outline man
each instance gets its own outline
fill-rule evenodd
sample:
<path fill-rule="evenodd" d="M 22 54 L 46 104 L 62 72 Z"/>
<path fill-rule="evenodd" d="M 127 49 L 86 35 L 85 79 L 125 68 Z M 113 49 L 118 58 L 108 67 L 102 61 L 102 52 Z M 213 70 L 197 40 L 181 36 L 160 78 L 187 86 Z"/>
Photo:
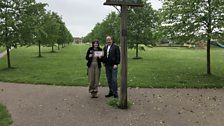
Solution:
<path fill-rule="evenodd" d="M 106 70 L 106 74 L 109 88 L 109 93 L 104 97 L 110 97 L 114 96 L 114 98 L 118 98 L 118 94 L 117 89 L 118 91 L 117 81 L 118 65 L 119 63 L 120 65 L 120 51 L 119 46 L 115 45 L 113 42 L 112 36 L 107 36 L 106 39 L 106 43 L 107 43 L 105 47 L 104 48 L 104 56 L 103 61 L 105 65 Z"/>

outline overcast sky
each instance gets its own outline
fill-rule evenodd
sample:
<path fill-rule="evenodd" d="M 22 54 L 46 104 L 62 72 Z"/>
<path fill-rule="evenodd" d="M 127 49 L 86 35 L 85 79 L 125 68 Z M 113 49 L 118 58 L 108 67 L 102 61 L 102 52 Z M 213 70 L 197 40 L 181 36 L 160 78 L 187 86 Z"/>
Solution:
<path fill-rule="evenodd" d="M 62 16 L 63 20 L 71 33 L 72 33 L 74 37 L 81 37 L 87 35 L 94 27 L 97 22 L 101 22 L 111 11 L 115 11 L 117 10 L 110 6 L 104 6 L 103 3 L 107 0 L 35 0 L 38 2 L 47 3 L 48 5 L 47 9 L 56 12 L 61 16 Z M 161 7 L 163 5 L 157 0 L 149 0 L 152 4 L 153 8 L 157 9 Z"/>

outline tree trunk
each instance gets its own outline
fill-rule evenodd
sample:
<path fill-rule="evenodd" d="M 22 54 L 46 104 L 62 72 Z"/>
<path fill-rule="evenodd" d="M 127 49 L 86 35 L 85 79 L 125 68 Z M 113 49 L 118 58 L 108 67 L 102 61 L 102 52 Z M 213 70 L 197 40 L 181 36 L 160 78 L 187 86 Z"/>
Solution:
<path fill-rule="evenodd" d="M 37 57 L 42 57 L 41 52 L 41 44 L 39 40 L 38 44 L 39 48 L 39 56 Z"/>
<path fill-rule="evenodd" d="M 11 67 L 10 54 L 10 48 L 8 47 L 6 48 L 7 52 L 7 58 L 8 68 L 12 68 Z"/>
<path fill-rule="evenodd" d="M 12 46 L 8 46 L 6 45 L 7 56 L 7 60 L 8 68 L 11 68 L 11 64 L 10 55 L 10 47 Z M 6 19 L 5 26 L 5 31 L 6 35 L 5 33 L 6 41 L 7 42 L 9 42 L 8 37 L 8 32 L 9 34 L 8 27 L 8 19 L 6 15 L 5 19 L 6 17 L 5 21 Z M 5 14 L 9 11 L 8 10 L 6 7 Z M 10 1 L 7 1 L 7 6 L 9 2 Z"/>
<path fill-rule="evenodd" d="M 211 70 L 210 57 L 211 59 L 210 54 L 210 45 L 211 39 L 208 38 L 207 43 L 207 74 L 210 75 L 211 75 Z"/>
<path fill-rule="evenodd" d="M 58 50 L 60 50 L 60 47 L 58 43 Z"/>
<path fill-rule="evenodd" d="M 54 45 L 52 45 L 52 52 L 54 52 Z"/>
<path fill-rule="evenodd" d="M 211 27 L 212 23 L 211 25 L 212 22 L 211 17 L 212 19 L 211 14 L 212 13 L 211 6 L 211 0 L 208 0 L 209 9 L 208 12 L 209 13 L 207 27 L 208 28 L 207 31 L 207 74 L 210 75 L 211 75 L 211 62 L 210 62 L 211 60 L 210 57 L 211 59 L 210 54 L 210 50 L 211 38 L 212 28 Z"/>
<path fill-rule="evenodd" d="M 138 53 L 139 55 L 139 50 L 138 45 L 140 44 L 136 44 L 136 58 L 140 57 L 139 56 Z"/>

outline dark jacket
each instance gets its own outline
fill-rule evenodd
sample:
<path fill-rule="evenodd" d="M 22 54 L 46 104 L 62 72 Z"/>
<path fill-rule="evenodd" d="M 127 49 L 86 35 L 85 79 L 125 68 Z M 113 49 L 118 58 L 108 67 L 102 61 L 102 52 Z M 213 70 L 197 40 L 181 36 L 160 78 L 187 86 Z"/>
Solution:
<path fill-rule="evenodd" d="M 89 57 L 89 55 L 94 53 L 94 51 L 93 47 L 90 47 L 87 52 L 86 55 L 86 59 L 88 62 L 87 61 L 87 66 L 90 67 L 92 62 L 93 57 Z M 98 66 L 98 68 L 101 68 L 101 59 L 99 58 L 97 58 Z M 98 51 L 102 51 L 102 50 L 99 46 L 97 50 Z"/>
<path fill-rule="evenodd" d="M 109 56 L 107 58 L 107 50 L 108 46 L 106 45 L 104 48 L 104 53 L 103 62 L 105 65 L 106 66 L 111 66 L 120 64 L 120 49 L 118 45 L 117 47 L 117 45 L 113 43 L 110 48 L 109 52 Z"/>

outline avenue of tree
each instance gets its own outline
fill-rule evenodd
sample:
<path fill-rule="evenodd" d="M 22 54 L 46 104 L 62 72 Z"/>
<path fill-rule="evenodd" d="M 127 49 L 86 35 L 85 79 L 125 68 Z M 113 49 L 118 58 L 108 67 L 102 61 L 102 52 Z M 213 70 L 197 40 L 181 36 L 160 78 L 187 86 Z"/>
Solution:
<path fill-rule="evenodd" d="M 36 45 L 39 47 L 38 50 L 39 51 L 38 56 L 41 57 L 41 46 L 48 46 L 52 47 L 52 52 L 54 52 L 54 47 L 57 43 L 59 49 L 60 49 L 59 45 L 61 45 L 63 48 L 65 43 L 73 42 L 73 38 L 71 34 L 68 30 L 61 18 L 57 13 L 48 11 L 44 8 L 48 5 L 43 3 L 38 3 L 34 0 L 1 0 L 0 3 L 0 46 L 5 47 L 7 51 L 7 58 L 8 68 L 11 68 L 10 55 L 10 49 L 15 48 L 19 46 L 27 46 Z"/>
<path fill-rule="evenodd" d="M 216 41 L 222 43 L 224 38 L 224 0 L 161 0 L 163 4 L 162 8 L 158 10 L 154 10 L 148 0 L 143 0 L 144 6 L 143 8 L 129 8 L 128 25 L 128 47 L 136 49 L 136 58 L 139 58 L 139 49 L 144 51 L 144 46 L 154 46 L 158 43 L 164 43 L 164 42 L 181 44 L 186 43 L 191 43 L 202 42 L 206 44 L 207 48 L 207 74 L 211 74 L 210 47 L 211 41 Z M 0 46 L 6 48 L 8 68 L 11 68 L 10 55 L 10 49 L 20 46 L 27 46 L 38 45 L 38 56 L 41 57 L 41 47 L 46 46 L 51 47 L 53 53 L 55 50 L 54 48 L 56 44 L 59 49 L 67 43 L 73 41 L 73 38 L 62 19 L 57 13 L 48 11 L 44 8 L 48 5 L 43 3 L 38 3 L 34 0 L 0 0 Z M 112 35 L 115 42 L 119 44 L 120 40 L 120 14 L 112 11 L 101 23 L 97 23 L 93 29 L 88 35 L 84 37 L 84 42 L 89 42 L 95 39 L 97 39 L 104 43 L 106 35 Z"/>
<path fill-rule="evenodd" d="M 210 47 L 211 41 L 217 41 L 221 43 L 224 41 L 224 1 L 222 0 L 161 0 L 163 4 L 162 8 L 158 10 L 154 10 L 148 0 L 143 0 L 144 4 L 144 8 L 129 8 L 128 25 L 128 42 L 129 48 L 134 48 L 136 51 L 136 57 L 134 58 L 139 58 L 138 49 L 144 49 L 144 47 L 138 45 L 154 46 L 158 43 L 168 42 L 181 44 L 188 43 L 193 44 L 197 42 L 201 42 L 206 43 L 207 47 L 207 74 L 211 74 L 210 53 Z M 95 39 L 99 39 L 103 44 L 105 40 L 105 35 L 111 35 L 114 37 L 114 41 L 119 44 L 120 13 L 111 12 L 101 23 L 97 23 L 91 32 L 84 37 L 84 42 L 89 42 Z"/>

